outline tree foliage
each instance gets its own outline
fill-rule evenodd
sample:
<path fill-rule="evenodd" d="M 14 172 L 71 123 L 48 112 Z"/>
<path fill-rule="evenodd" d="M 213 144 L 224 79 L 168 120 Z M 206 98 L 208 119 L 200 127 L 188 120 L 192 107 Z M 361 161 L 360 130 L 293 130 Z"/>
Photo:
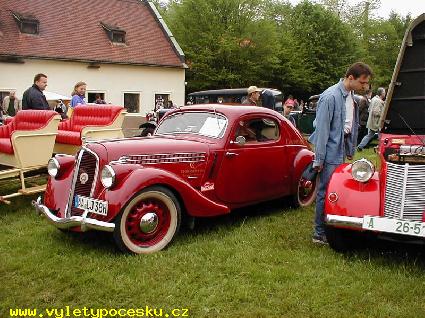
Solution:
<path fill-rule="evenodd" d="M 375 12 L 380 6 L 380 0 L 361 0 L 354 6 L 340 0 L 322 0 L 317 3 L 306 0 L 293 7 L 289 2 L 277 0 L 156 0 L 156 3 L 177 40 L 185 52 L 189 68 L 187 72 L 188 91 L 207 89 L 241 87 L 252 85 L 274 87 L 282 90 L 286 93 L 295 93 L 303 97 L 320 92 L 343 76 L 346 68 L 352 63 L 360 60 L 370 64 L 376 75 L 374 80 L 377 85 L 385 86 L 389 83 L 402 39 L 410 18 L 392 13 L 388 19 L 377 18 Z"/>

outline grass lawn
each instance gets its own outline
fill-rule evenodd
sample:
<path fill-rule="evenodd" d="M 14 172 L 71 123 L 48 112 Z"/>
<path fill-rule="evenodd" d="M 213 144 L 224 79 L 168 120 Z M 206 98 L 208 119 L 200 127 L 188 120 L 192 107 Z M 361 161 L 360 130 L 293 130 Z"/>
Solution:
<path fill-rule="evenodd" d="M 425 257 L 421 246 L 372 241 L 365 248 L 346 255 L 336 253 L 327 247 L 316 246 L 311 243 L 313 208 L 292 210 L 285 201 L 277 201 L 241 210 L 229 216 L 199 220 L 194 230 L 180 233 L 172 245 L 160 253 L 136 256 L 122 254 L 115 248 L 108 234 L 95 232 L 82 234 L 62 233 L 37 216 L 30 205 L 31 198 L 17 198 L 10 206 L 0 205 L 0 276 L 2 280 L 0 291 L 0 318 L 9 317 L 9 308 L 37 308 L 40 312 L 47 308 L 118 308 L 143 308 L 147 306 L 167 309 L 188 308 L 190 317 L 425 317 Z M 361 152 L 362 156 L 374 158 L 372 149 Z"/>

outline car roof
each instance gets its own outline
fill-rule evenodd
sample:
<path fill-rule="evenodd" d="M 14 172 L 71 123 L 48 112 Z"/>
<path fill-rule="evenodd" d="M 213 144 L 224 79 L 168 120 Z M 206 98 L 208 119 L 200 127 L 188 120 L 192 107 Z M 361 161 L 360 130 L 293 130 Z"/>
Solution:
<path fill-rule="evenodd" d="M 224 95 L 222 96 L 229 95 L 247 95 L 247 92 L 248 88 L 236 88 L 232 89 L 225 89 L 211 90 L 199 91 L 188 94 L 188 96 L 196 96 L 215 95 Z M 274 95 L 278 95 L 283 93 L 282 92 L 276 89 L 270 88 L 259 88 L 262 90 L 267 90 L 265 89 L 272 91 Z"/>
<path fill-rule="evenodd" d="M 281 114 L 273 110 L 264 107 L 243 105 L 235 104 L 236 105 L 216 104 L 196 104 L 194 105 L 181 107 L 179 110 L 186 111 L 206 111 L 213 112 L 215 111 L 223 114 L 227 116 L 239 116 L 247 114 L 262 113 L 274 116 L 281 117 Z"/>

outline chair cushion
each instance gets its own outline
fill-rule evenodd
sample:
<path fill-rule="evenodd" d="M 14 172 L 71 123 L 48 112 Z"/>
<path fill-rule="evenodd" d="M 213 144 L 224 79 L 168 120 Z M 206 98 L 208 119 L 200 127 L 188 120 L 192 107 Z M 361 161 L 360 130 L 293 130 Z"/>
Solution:
<path fill-rule="evenodd" d="M 89 126 L 103 126 L 111 124 L 124 108 L 121 106 L 105 105 L 98 105 L 94 106 L 79 106 L 75 107 L 74 111 L 71 118 L 71 131 L 81 131 L 84 127 Z"/>
<path fill-rule="evenodd" d="M 42 110 L 22 110 L 17 113 L 13 122 L 14 124 L 14 130 L 34 130 L 42 128 L 47 125 L 47 124 L 54 116 L 58 114 L 58 113 L 54 111 Z"/>
<path fill-rule="evenodd" d="M 58 134 L 56 137 L 56 142 L 59 143 L 77 145 L 82 145 L 81 138 L 81 134 L 80 132 L 64 130 L 58 130 Z"/>
<path fill-rule="evenodd" d="M 0 152 L 3 153 L 10 154 L 14 154 L 14 152 L 12 144 L 10 138 L 0 138 Z"/>

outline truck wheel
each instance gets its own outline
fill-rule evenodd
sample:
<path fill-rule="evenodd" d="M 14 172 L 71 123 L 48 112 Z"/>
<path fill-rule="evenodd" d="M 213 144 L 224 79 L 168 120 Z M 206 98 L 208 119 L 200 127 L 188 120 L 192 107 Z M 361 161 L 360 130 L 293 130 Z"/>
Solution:
<path fill-rule="evenodd" d="M 330 247 L 334 250 L 338 252 L 347 252 L 353 250 L 355 246 L 354 244 L 353 237 L 351 231 L 339 228 L 332 227 L 328 226 L 327 225 L 325 229 L 326 237 L 326 238 Z"/>
<path fill-rule="evenodd" d="M 181 210 L 179 202 L 171 191 L 166 188 L 159 186 L 153 186 L 143 190 L 134 196 L 125 206 L 115 221 L 115 229 L 113 235 L 116 243 L 122 251 L 138 254 L 144 254 L 153 253 L 161 250 L 167 246 L 173 239 L 178 232 L 181 221 Z"/>

